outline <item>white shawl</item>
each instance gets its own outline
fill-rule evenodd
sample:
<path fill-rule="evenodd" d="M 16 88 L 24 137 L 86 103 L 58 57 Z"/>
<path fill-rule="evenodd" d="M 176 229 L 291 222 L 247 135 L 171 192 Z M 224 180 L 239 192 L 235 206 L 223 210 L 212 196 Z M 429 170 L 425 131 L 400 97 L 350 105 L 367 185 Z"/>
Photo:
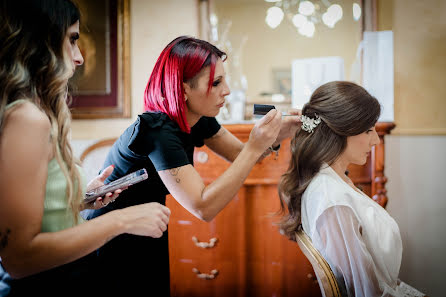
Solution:
<path fill-rule="evenodd" d="M 304 230 L 312 240 L 314 245 L 329 263 L 338 280 L 341 289 L 349 296 L 363 297 L 376 296 L 425 296 L 423 294 L 398 279 L 402 255 L 402 243 L 399 229 L 397 224 L 387 211 L 363 193 L 358 192 L 349 185 L 328 165 L 325 164 L 311 182 L 302 197 L 302 225 Z"/>

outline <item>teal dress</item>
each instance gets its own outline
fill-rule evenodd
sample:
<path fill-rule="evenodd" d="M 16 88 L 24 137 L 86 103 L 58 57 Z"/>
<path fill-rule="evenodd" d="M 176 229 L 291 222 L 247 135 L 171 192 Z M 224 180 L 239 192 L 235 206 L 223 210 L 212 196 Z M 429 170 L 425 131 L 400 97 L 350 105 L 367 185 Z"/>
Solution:
<path fill-rule="evenodd" d="M 89 291 L 93 289 L 88 286 L 94 287 L 90 273 L 94 273 L 96 255 L 93 253 L 78 260 L 31 276 L 19 279 L 13 279 L 3 276 L 4 280 L 0 285 L 0 289 L 3 288 L 3 294 L 0 290 L 0 296 L 35 296 L 39 295 L 46 296 L 85 296 L 84 290 Z M 41 232 L 55 232 L 72 227 L 85 221 L 82 218 L 76 223 L 68 207 L 66 196 L 66 188 L 67 184 L 66 179 L 59 164 L 54 157 L 48 164 L 48 169 L 45 198 L 44 203 L 44 211 L 41 228 Z M 26 102 L 26 100 L 18 100 L 6 106 L 9 109 L 18 104 Z M 84 193 L 86 185 L 82 170 L 80 170 L 82 178 L 82 188 Z M 4 288 L 8 282 L 11 288 Z"/>

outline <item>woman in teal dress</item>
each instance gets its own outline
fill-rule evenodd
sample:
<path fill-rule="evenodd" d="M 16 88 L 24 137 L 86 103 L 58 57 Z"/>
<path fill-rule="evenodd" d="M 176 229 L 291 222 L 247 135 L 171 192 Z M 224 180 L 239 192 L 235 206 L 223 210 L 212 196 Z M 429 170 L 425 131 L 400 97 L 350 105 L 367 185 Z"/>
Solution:
<path fill-rule="evenodd" d="M 82 201 L 86 190 L 102 185 L 104 181 L 113 171 L 113 165 L 109 167 L 87 185 L 73 155 L 69 140 L 71 114 L 67 105 L 67 83 L 77 67 L 84 62 L 78 46 L 80 12 L 70 0 L 0 1 L 0 178 L 0 254 L 1 264 L 10 277 L 0 276 L 0 280 L 9 279 L 9 286 L 0 285 L 0 295 L 19 296 L 43 295 L 48 296 L 81 295 L 89 287 L 100 287 L 101 276 L 95 275 L 95 250 L 114 237 L 124 233 L 159 238 L 166 229 L 170 213 L 169 209 L 158 203 L 148 203 L 111 212 L 96 219 L 84 222 L 78 212 L 85 208 L 99 209 L 116 199 L 122 189 L 99 198 L 92 204 L 84 205 Z"/>

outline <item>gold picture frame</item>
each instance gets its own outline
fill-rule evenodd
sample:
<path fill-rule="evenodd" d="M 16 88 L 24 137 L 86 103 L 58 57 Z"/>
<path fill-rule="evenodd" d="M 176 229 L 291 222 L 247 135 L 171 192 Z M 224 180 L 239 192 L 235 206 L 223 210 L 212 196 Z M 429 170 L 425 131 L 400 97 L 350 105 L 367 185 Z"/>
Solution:
<path fill-rule="evenodd" d="M 131 114 L 130 83 L 130 17 L 129 0 L 97 0 L 93 1 L 83 0 L 75 0 L 81 12 L 81 22 L 79 46 L 84 58 L 84 65 L 78 67 L 76 74 L 70 82 L 73 86 L 70 107 L 73 119 L 125 118 L 129 118 Z"/>

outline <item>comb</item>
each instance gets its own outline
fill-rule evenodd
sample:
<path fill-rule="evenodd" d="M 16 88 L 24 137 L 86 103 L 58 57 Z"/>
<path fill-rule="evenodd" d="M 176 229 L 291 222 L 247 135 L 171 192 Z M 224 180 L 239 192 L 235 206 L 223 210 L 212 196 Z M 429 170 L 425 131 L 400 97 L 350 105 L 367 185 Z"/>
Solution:
<path fill-rule="evenodd" d="M 253 116 L 254 115 L 266 115 L 270 110 L 275 109 L 275 107 L 274 105 L 258 104 L 254 104 Z M 282 116 L 293 116 L 295 115 L 284 113 L 286 112 L 282 112 Z"/>
<path fill-rule="evenodd" d="M 254 104 L 254 108 L 253 113 L 255 115 L 266 115 L 270 110 L 275 109 L 275 106 L 273 105 L 258 104 Z"/>

